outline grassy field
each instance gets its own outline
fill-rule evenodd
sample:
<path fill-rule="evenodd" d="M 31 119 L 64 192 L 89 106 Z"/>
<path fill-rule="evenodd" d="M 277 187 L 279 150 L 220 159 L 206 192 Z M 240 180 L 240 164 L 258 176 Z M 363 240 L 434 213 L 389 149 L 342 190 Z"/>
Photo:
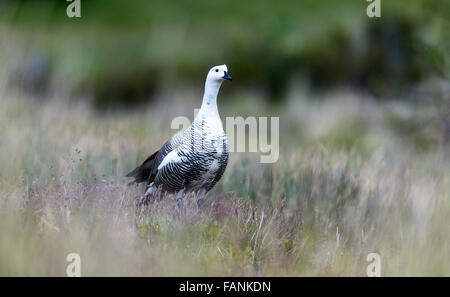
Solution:
<path fill-rule="evenodd" d="M 450 276 L 450 43 L 449 0 L 383 1 L 381 19 L 366 17 L 367 1 L 297 0 L 281 1 L 189 1 L 135 0 L 132 4 L 118 0 L 83 1 L 81 19 L 66 17 L 67 1 L 0 1 L 0 276 L 66 276 L 67 254 L 75 252 L 81 256 L 81 275 L 202 276 L 366 276 L 367 254 L 375 252 L 381 256 L 382 276 L 427 275 Z M 259 153 L 232 153 L 224 177 L 208 195 L 205 208 L 198 211 L 194 197 L 187 197 L 186 214 L 179 213 L 173 196 L 158 195 L 147 207 L 136 208 L 134 200 L 144 192 L 141 186 L 129 186 L 124 175 L 161 146 L 175 131 L 170 129 L 171 120 L 179 116 L 194 117 L 194 108 L 200 107 L 206 70 L 212 65 L 227 63 L 234 81 L 222 87 L 218 103 L 221 116 L 280 117 L 280 159 L 272 164 L 260 164 Z"/>
<path fill-rule="evenodd" d="M 42 101 L 14 92 L 1 94 L 0 105 L 0 275 L 65 275 L 67 253 L 80 253 L 83 276 L 105 275 L 188 276 L 220 275 L 309 276 L 364 276 L 367 267 L 366 256 L 372 252 L 380 253 L 382 262 L 382 275 L 450 275 L 450 239 L 448 219 L 450 214 L 450 165 L 446 132 L 440 128 L 440 120 L 448 120 L 448 107 L 386 100 L 381 105 L 360 94 L 343 90 L 330 92 L 318 98 L 295 89 L 283 105 L 275 109 L 257 102 L 257 97 L 219 98 L 221 116 L 258 114 L 280 116 L 280 160 L 273 164 L 260 164 L 257 154 L 233 153 L 223 179 L 207 197 L 205 209 L 198 211 L 193 196 L 188 199 L 185 215 L 178 214 L 173 196 L 157 196 L 147 208 L 135 208 L 134 199 L 142 193 L 142 188 L 127 185 L 128 180 L 122 176 L 161 145 L 174 131 L 170 129 L 170 119 L 183 114 L 193 118 L 193 109 L 199 105 L 200 89 L 183 94 L 174 101 L 158 100 L 147 108 L 125 112 L 98 113 L 82 101 L 72 101 L 57 97 Z"/>

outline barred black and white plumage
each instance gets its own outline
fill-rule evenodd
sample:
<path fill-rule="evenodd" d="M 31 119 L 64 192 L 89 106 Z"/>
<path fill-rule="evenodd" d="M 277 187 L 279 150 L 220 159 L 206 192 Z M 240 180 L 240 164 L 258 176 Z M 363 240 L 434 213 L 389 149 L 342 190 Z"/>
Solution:
<path fill-rule="evenodd" d="M 126 175 L 133 178 L 135 183 L 147 182 L 147 189 L 144 198 L 150 195 L 158 188 L 171 193 L 177 193 L 177 199 L 181 199 L 185 192 L 197 192 L 200 200 L 212 189 L 222 176 L 228 163 L 229 152 L 227 140 L 217 108 L 217 95 L 222 82 L 226 79 L 231 80 L 226 65 L 212 67 L 208 74 L 205 85 L 205 91 L 201 108 L 195 119 L 189 128 L 174 135 L 156 152 L 146 159 L 144 163 Z"/>

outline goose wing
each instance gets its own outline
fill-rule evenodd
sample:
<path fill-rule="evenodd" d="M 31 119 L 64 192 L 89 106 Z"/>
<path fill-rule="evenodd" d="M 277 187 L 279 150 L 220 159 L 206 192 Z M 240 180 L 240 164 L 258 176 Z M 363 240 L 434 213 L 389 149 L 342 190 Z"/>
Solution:
<path fill-rule="evenodd" d="M 176 148 L 179 144 L 173 139 L 176 137 L 172 137 L 157 151 L 150 156 L 139 166 L 132 171 L 127 174 L 126 177 L 131 177 L 135 179 L 129 184 L 146 182 L 149 183 L 153 182 L 157 172 L 159 166 L 166 156 Z"/>

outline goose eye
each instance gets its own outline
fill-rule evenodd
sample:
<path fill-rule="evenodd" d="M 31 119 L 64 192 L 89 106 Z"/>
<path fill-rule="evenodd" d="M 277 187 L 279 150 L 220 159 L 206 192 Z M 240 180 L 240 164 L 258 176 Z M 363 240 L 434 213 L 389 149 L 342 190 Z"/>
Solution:
<path fill-rule="evenodd" d="M 220 70 L 216 69 L 215 72 L 218 72 Z"/>

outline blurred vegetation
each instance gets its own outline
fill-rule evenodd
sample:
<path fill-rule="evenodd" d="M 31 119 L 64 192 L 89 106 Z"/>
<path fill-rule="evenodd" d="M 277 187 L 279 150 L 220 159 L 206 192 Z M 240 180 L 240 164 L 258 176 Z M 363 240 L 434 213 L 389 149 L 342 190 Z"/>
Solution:
<path fill-rule="evenodd" d="M 365 102 L 359 97 L 334 92 L 327 98 L 309 100 L 299 108 L 300 97 L 289 102 L 282 119 L 280 157 L 275 164 L 260 164 L 256 154 L 232 153 L 224 177 L 208 195 L 203 209 L 198 212 L 195 195 L 185 197 L 186 215 L 179 214 L 174 195 L 156 195 L 148 207 L 137 208 L 134 201 L 142 194 L 143 186 L 127 186 L 128 180 L 123 175 L 163 143 L 174 132 L 167 128 L 167 121 L 199 100 L 191 95 L 178 102 L 190 101 L 183 106 L 168 101 L 133 112 L 99 114 L 81 102 L 63 103 L 50 100 L 41 102 L 10 94 L 0 99 L 0 267 L 0 276 L 64 276 L 67 267 L 66 254 L 78 252 L 82 260 L 82 276 L 366 276 L 367 253 L 376 252 L 382 256 L 382 276 L 450 276 L 450 239 L 448 230 L 450 178 L 448 150 L 438 144 L 425 151 L 418 150 L 402 137 L 404 132 L 390 129 L 392 118 L 398 117 L 406 121 L 409 113 L 402 109 L 409 105 L 402 101 L 395 108 L 387 102 Z M 423 105 L 416 113 L 429 113 Z M 348 123 L 359 123 L 356 128 Z"/>
<path fill-rule="evenodd" d="M 379 98 L 398 96 L 418 83 L 432 79 L 449 79 L 450 28 L 449 23 L 450 5 L 448 1 L 440 0 L 383 1 L 381 19 L 370 19 L 365 15 L 368 2 L 351 0 L 335 1 L 281 1 L 275 5 L 270 1 L 188 1 L 136 0 L 131 3 L 117 0 L 82 1 L 82 17 L 70 19 L 66 16 L 67 1 L 2 1 L 0 5 L 1 54 L 0 67 L 11 70 L 10 83 L 22 89 L 41 92 L 62 88 L 76 97 L 89 97 L 102 109 L 109 106 L 131 106 L 154 99 L 157 95 L 172 89 L 173 84 L 201 86 L 207 69 L 212 65 L 226 63 L 235 77 L 233 92 L 239 93 L 251 89 L 262 91 L 260 95 L 275 104 L 284 100 L 291 84 L 305 83 L 314 90 L 319 91 L 333 87 L 351 86 L 368 92 Z"/>

